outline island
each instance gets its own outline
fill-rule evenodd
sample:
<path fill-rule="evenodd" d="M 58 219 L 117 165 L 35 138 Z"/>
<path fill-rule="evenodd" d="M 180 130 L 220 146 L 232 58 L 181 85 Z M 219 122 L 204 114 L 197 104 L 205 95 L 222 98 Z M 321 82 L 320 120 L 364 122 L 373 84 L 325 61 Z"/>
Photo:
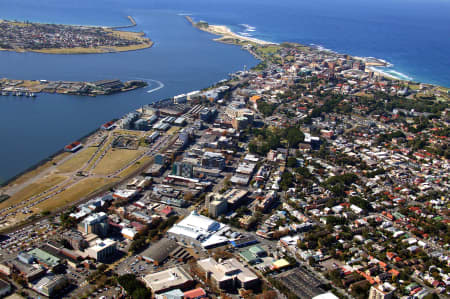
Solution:
<path fill-rule="evenodd" d="M 21 22 L 4 20 L 0 20 L 0 50 L 20 52 L 35 52 L 53 54 L 82 54 L 105 53 L 129 51 L 150 48 L 154 43 L 141 32 L 121 31 L 120 29 L 136 26 L 136 23 L 132 17 L 128 15 L 131 25 L 119 27 L 86 26 L 53 24 L 46 24 L 27 22 Z"/>
<path fill-rule="evenodd" d="M 94 96 L 99 95 L 107 95 L 119 92 L 124 92 L 147 86 L 147 82 L 140 80 L 132 80 L 123 82 L 117 79 L 101 80 L 92 82 L 70 81 L 59 81 L 37 80 L 16 80 L 4 78 L 0 80 L 0 96 L 18 96 L 35 97 L 37 93 L 54 93 L 74 95 Z"/>

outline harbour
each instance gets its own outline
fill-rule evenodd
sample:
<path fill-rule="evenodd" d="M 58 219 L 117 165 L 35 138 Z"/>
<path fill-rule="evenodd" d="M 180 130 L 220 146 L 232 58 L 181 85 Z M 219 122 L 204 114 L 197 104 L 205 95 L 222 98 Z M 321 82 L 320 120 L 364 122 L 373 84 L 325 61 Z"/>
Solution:
<path fill-rule="evenodd" d="M 0 96 L 0 135 L 2 139 L 1 155 L 0 182 L 6 181 L 51 155 L 58 150 L 108 121 L 117 118 L 146 104 L 188 91 L 201 89 L 227 77 L 228 73 L 242 69 L 244 65 L 254 66 L 258 61 L 248 53 L 236 47 L 215 43 L 212 39 L 213 35 L 202 33 L 188 24 L 185 19 L 171 12 L 156 12 L 133 13 L 138 23 L 135 30 L 146 31 L 152 30 L 151 36 L 156 42 L 155 46 L 145 50 L 116 53 L 81 55 L 57 55 L 34 53 L 20 53 L 0 51 L 0 60 L 2 64 L 0 78 L 17 78 L 23 80 L 44 80 L 56 82 L 92 82 L 113 78 L 123 81 L 144 80 L 149 86 L 126 92 L 94 97 L 53 93 L 35 93 L 36 98 L 23 96 Z M 115 21 L 121 16 L 114 16 Z"/>

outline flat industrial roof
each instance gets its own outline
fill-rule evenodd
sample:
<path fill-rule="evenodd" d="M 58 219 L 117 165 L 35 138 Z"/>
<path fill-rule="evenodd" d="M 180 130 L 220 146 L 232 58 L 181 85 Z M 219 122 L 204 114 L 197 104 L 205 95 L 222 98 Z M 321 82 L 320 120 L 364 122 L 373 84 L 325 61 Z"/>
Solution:
<path fill-rule="evenodd" d="M 147 286 L 153 290 L 154 292 L 158 292 L 166 289 L 175 288 L 184 284 L 190 281 L 193 281 L 192 277 L 181 267 L 175 267 L 166 270 L 151 274 L 146 275 L 143 279 Z"/>

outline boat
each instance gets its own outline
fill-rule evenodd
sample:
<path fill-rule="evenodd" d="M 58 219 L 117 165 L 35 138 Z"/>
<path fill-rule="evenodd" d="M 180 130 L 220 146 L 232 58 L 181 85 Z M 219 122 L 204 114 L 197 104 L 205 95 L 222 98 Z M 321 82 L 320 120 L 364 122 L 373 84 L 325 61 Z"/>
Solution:
<path fill-rule="evenodd" d="M 36 94 L 32 92 L 30 94 L 31 97 L 36 97 Z"/>

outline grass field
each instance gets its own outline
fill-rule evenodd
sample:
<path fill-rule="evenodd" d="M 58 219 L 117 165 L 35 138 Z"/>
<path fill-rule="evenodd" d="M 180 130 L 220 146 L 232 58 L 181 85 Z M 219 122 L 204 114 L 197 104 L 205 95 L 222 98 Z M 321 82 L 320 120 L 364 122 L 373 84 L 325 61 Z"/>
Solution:
<path fill-rule="evenodd" d="M 268 46 L 263 46 L 258 48 L 257 51 L 258 52 L 265 54 L 273 54 L 277 53 L 280 48 L 280 46 L 276 45 L 270 45 Z"/>
<path fill-rule="evenodd" d="M 0 209 L 16 204 L 49 189 L 54 186 L 64 181 L 66 177 L 58 175 L 51 175 L 46 177 L 31 184 L 16 193 L 10 198 L 6 201 L 0 204 Z"/>
<path fill-rule="evenodd" d="M 111 179 L 99 178 L 87 178 L 72 186 L 66 190 L 55 196 L 35 206 L 36 209 L 40 212 L 47 210 L 54 210 L 64 206 L 80 199 L 89 195 L 107 185 L 115 182 L 116 180 Z"/>
<path fill-rule="evenodd" d="M 88 168 L 87 168 L 88 170 L 90 166 L 91 168 L 99 158 L 105 149 L 114 141 L 115 137 L 109 137 L 104 143 L 101 148 L 99 152 L 96 155 L 89 164 Z"/>
<path fill-rule="evenodd" d="M 65 152 L 64 152 L 55 157 L 50 161 L 47 162 L 35 169 L 31 171 L 25 173 L 7 185 L 6 187 L 14 185 L 23 183 L 28 180 L 45 170 L 54 165 L 52 164 L 58 162 L 69 155 L 69 153 Z M 2 187 L 0 190 L 4 190 Z"/>
<path fill-rule="evenodd" d="M 117 149 L 109 150 L 103 158 L 93 170 L 93 173 L 107 175 L 112 173 L 120 169 L 143 153 L 143 151 L 137 150 Z"/>
<path fill-rule="evenodd" d="M 143 166 L 145 164 L 152 160 L 153 158 L 149 156 L 145 156 L 139 160 L 134 164 L 119 174 L 120 178 L 124 178 L 132 173 Z"/>
<path fill-rule="evenodd" d="M 128 130 L 122 129 L 116 129 L 114 132 L 114 134 L 115 136 L 120 135 L 125 135 L 142 136 L 143 134 L 143 132 L 141 131 Z"/>
<path fill-rule="evenodd" d="M 94 147 L 89 147 L 81 150 L 80 152 L 73 154 L 74 156 L 70 159 L 66 161 L 62 164 L 57 167 L 57 172 L 60 173 L 72 172 L 77 170 L 81 168 L 91 157 L 95 152 L 98 149 Z"/>
<path fill-rule="evenodd" d="M 149 48 L 154 44 L 151 42 L 145 42 L 135 45 L 126 46 L 118 47 L 108 47 L 86 48 L 81 47 L 67 48 L 53 48 L 38 50 L 29 50 L 31 52 L 43 53 L 52 54 L 96 54 L 100 53 L 119 52 L 138 50 L 148 48 Z M 28 51 L 24 49 L 16 49 L 13 51 L 22 52 Z"/>

